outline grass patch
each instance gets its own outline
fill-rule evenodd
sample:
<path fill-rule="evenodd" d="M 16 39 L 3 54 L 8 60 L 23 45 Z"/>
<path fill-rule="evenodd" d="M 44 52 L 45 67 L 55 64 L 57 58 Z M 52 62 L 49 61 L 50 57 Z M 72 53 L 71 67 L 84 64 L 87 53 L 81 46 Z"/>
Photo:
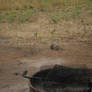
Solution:
<path fill-rule="evenodd" d="M 31 18 L 34 14 L 36 10 L 35 9 L 31 9 L 27 8 L 26 9 L 18 10 L 13 10 L 9 11 L 11 10 L 3 11 L 2 12 L 0 15 L 0 20 L 2 20 L 2 22 L 22 22 L 31 21 L 32 18 Z"/>
<path fill-rule="evenodd" d="M 90 0 L 0 0 L 0 9 L 4 9 L 2 10 L 7 9 L 17 9 L 30 8 L 28 7 L 33 6 L 35 8 L 56 8 L 57 7 L 58 8 L 63 7 L 68 9 L 72 7 L 72 6 L 76 6 L 77 4 L 78 7 L 81 6 L 79 7 L 83 6 L 87 6 L 88 8 L 92 8 L 92 1 Z"/>
<path fill-rule="evenodd" d="M 53 23 L 57 23 L 58 22 L 62 19 L 78 18 L 78 17 L 82 16 L 82 13 L 83 15 L 85 11 L 85 15 L 89 9 L 91 12 L 92 8 L 92 1 L 90 0 L 0 0 L 0 22 L 13 22 L 17 21 L 18 22 L 22 22 L 31 21 L 33 15 L 40 10 L 46 12 L 53 22 Z M 29 7 L 33 7 L 32 9 Z"/>
<path fill-rule="evenodd" d="M 6 10 L 9 9 L 21 9 L 29 7 L 31 3 L 31 0 L 0 0 L 0 9 Z"/>
<path fill-rule="evenodd" d="M 84 16 L 82 15 L 85 14 L 86 16 L 87 12 L 87 11 L 91 11 L 92 7 L 92 1 L 90 0 L 84 0 L 86 1 L 80 0 L 69 0 L 71 1 L 66 0 L 63 2 L 63 6 L 62 4 L 58 9 L 48 12 L 48 14 L 51 18 L 54 24 L 55 23 L 56 23 L 63 19 L 79 18 Z"/>

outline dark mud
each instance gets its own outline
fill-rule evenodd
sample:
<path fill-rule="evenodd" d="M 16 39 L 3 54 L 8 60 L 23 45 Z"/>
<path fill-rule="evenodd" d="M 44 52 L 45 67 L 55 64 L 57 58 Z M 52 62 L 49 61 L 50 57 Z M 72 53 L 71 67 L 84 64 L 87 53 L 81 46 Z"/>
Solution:
<path fill-rule="evenodd" d="M 45 90 L 44 91 L 45 92 L 53 92 L 53 89 L 56 92 L 66 92 L 66 89 L 68 92 L 72 91 L 70 92 L 78 92 L 76 91 L 80 92 L 80 91 L 84 92 L 84 89 L 87 92 L 88 92 L 89 89 L 92 88 L 92 69 L 82 68 L 74 68 L 68 67 L 57 65 L 56 64 L 53 68 L 45 69 L 47 70 L 42 70 L 39 72 L 38 72 L 32 76 L 30 77 L 29 77 L 31 85 L 35 88 L 39 90 Z M 42 91 L 40 91 L 42 92 L 44 92 Z"/>

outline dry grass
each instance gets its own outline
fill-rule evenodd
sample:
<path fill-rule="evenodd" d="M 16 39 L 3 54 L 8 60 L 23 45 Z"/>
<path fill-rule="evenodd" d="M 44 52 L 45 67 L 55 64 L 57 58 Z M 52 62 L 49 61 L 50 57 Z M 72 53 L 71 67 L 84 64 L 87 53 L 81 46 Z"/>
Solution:
<path fill-rule="evenodd" d="M 38 8 L 42 8 L 44 7 L 47 8 L 45 7 L 49 8 L 58 7 L 67 6 L 67 8 L 71 8 L 71 6 L 83 4 L 82 5 L 86 6 L 85 5 L 91 0 L 0 0 L 0 9 L 15 9 L 13 8 L 18 9 L 23 8 L 30 7 L 31 4 L 32 6 Z"/>
<path fill-rule="evenodd" d="M 56 23 L 60 20 L 63 19 L 68 19 L 78 17 L 78 19 L 81 15 L 81 17 L 86 15 L 87 16 L 89 15 L 87 11 L 91 12 L 89 13 L 92 14 L 91 9 L 92 11 L 92 1 L 90 0 L 0 0 L 0 22 L 17 22 L 15 21 L 19 22 L 23 22 L 28 21 L 32 18 L 32 16 L 35 12 L 39 12 L 39 10 L 46 12 L 47 14 L 55 24 Z M 34 7 L 30 9 L 31 6 Z M 5 10 L 7 11 L 4 11 Z"/>
<path fill-rule="evenodd" d="M 10 9 L 16 9 L 25 8 L 29 6 L 30 6 L 30 1 L 26 0 L 0 0 L 0 9 L 5 9 L 3 10 Z"/>

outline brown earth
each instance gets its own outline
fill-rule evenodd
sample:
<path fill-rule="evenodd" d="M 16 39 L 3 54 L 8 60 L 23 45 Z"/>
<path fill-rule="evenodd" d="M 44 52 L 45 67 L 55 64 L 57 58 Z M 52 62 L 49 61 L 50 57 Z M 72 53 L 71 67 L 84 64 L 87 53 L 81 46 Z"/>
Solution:
<path fill-rule="evenodd" d="M 29 71 L 28 75 L 30 75 L 39 70 L 41 66 L 42 67 L 48 65 L 53 65 L 58 64 L 65 65 L 73 67 L 87 67 L 92 68 L 92 18 L 87 18 L 82 21 L 81 19 L 69 20 L 66 21 L 66 20 L 61 21 L 56 24 L 53 23 L 45 14 L 39 13 L 38 16 L 36 16 L 34 17 L 32 22 L 30 23 L 26 23 L 22 24 L 14 23 L 11 24 L 7 23 L 1 23 L 0 26 L 0 92 L 28 92 L 29 89 L 28 82 L 27 80 L 23 79 L 21 75 L 24 70 L 28 70 Z M 55 50 L 51 50 L 50 47 L 53 43 L 54 44 L 58 45 L 61 49 L 57 51 Z"/>

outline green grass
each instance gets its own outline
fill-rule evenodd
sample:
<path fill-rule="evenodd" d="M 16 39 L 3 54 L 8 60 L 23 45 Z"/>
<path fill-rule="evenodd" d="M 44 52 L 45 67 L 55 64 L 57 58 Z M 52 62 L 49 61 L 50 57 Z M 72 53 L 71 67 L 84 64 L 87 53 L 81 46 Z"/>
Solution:
<path fill-rule="evenodd" d="M 55 23 L 56 23 L 63 19 L 67 19 L 74 18 L 82 17 L 84 13 L 86 16 L 87 11 L 90 11 L 91 13 L 89 14 L 92 14 L 92 2 L 91 0 L 0 0 L 0 22 L 20 22 L 22 23 L 28 21 L 28 22 L 31 21 L 32 17 L 32 15 L 33 17 L 35 13 L 41 11 L 39 10 L 44 10 L 45 13 L 50 17 L 54 24 Z M 30 7 L 31 5 L 33 8 L 32 10 Z"/>
<path fill-rule="evenodd" d="M 71 19 L 76 18 L 80 18 L 86 15 L 87 15 L 87 11 L 89 11 L 91 16 L 92 12 L 92 1 L 90 0 L 88 0 L 84 2 L 82 2 L 82 0 L 79 1 L 77 0 L 79 2 L 73 3 L 75 4 L 71 3 L 71 5 L 69 1 L 66 2 L 58 9 L 48 13 L 48 14 L 51 18 L 54 24 L 55 23 L 56 23 L 61 20 L 63 19 L 67 20 L 65 19 L 69 19 L 73 18 Z"/>
<path fill-rule="evenodd" d="M 35 39 L 39 38 L 38 37 L 38 33 L 36 31 L 34 34 Z"/>
<path fill-rule="evenodd" d="M 11 10 L 3 11 L 2 12 L 0 15 L 0 23 L 1 21 L 4 22 L 22 22 L 22 23 L 27 21 L 31 21 L 31 17 L 34 15 L 35 11 L 35 9 L 25 9 L 21 10 L 13 10 L 9 11 Z"/>

